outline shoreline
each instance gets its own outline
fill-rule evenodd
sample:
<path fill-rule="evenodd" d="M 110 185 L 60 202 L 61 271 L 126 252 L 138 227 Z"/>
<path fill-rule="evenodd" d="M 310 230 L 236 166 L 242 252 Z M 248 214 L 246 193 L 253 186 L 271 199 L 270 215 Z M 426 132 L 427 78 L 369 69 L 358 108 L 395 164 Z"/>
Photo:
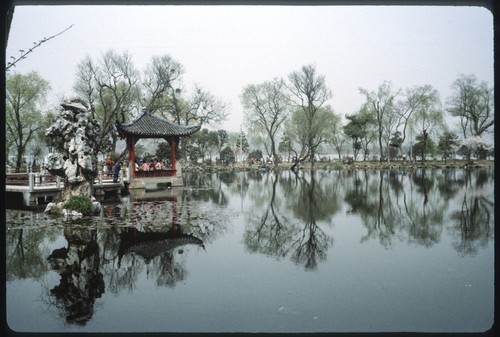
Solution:
<path fill-rule="evenodd" d="M 307 170 L 342 170 L 365 169 L 403 170 L 414 169 L 465 169 L 488 168 L 494 168 L 494 160 L 481 160 L 475 161 L 471 164 L 467 164 L 466 160 L 447 160 L 446 162 L 442 160 L 432 160 L 424 163 L 418 162 L 413 163 L 406 161 L 381 162 L 373 161 L 359 161 L 348 164 L 337 161 L 329 162 L 316 162 L 312 168 L 310 163 L 303 163 L 298 165 L 296 171 Z M 201 172 L 210 171 L 220 172 L 243 171 L 256 171 L 279 170 L 289 170 L 293 163 L 281 163 L 274 165 L 263 165 L 243 163 L 240 162 L 225 166 L 216 164 L 186 164 L 182 167 L 182 171 L 189 172 Z"/>

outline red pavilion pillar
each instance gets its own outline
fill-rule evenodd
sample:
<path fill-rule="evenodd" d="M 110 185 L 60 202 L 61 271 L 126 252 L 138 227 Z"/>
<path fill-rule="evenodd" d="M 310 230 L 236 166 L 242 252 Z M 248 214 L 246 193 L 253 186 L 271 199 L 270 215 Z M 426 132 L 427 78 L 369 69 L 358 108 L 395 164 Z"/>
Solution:
<path fill-rule="evenodd" d="M 133 164 L 132 165 L 132 178 L 136 177 L 135 176 L 136 171 L 135 166 L 135 141 L 134 136 L 128 136 L 127 139 L 127 146 L 129 154 L 129 163 Z"/>
<path fill-rule="evenodd" d="M 171 140 L 170 144 L 171 150 L 171 157 L 172 169 L 174 172 L 174 176 L 176 176 L 175 169 L 176 171 L 176 163 L 175 154 L 176 142 L 175 137 L 172 137 Z"/>

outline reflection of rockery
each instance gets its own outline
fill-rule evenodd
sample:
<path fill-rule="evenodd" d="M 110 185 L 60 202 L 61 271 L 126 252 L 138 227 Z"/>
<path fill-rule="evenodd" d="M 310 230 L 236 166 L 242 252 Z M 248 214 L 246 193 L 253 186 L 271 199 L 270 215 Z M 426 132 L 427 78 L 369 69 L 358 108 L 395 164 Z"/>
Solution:
<path fill-rule="evenodd" d="M 65 178 L 67 183 L 63 192 L 63 200 L 73 195 L 81 195 L 92 196 L 93 192 L 93 185 L 92 183 L 98 172 L 97 163 L 97 148 L 98 136 L 100 133 L 100 126 L 97 121 L 90 115 L 88 107 L 85 102 L 78 98 L 61 103 L 61 111 L 55 123 L 47 129 L 46 134 L 49 140 L 50 145 L 55 151 L 46 155 L 44 166 L 51 174 Z"/>
<path fill-rule="evenodd" d="M 102 274 L 99 270 L 99 248 L 96 238 L 97 234 L 95 230 L 82 229 L 78 230 L 67 228 L 65 230 L 65 237 L 68 242 L 68 247 L 64 247 L 53 251 L 48 258 L 53 269 L 59 272 L 61 277 L 59 285 L 56 285 L 50 292 L 62 306 L 68 323 L 78 324 L 83 325 L 92 318 L 94 307 L 95 299 L 100 297 L 104 291 L 105 287 Z"/>

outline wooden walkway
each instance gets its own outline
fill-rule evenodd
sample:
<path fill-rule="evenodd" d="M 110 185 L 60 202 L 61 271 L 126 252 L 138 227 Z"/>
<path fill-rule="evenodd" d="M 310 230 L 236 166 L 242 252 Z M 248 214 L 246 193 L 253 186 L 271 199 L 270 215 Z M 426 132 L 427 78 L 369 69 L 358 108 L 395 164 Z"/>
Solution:
<path fill-rule="evenodd" d="M 5 187 L 5 193 L 22 193 L 25 206 L 35 206 L 41 203 L 46 203 L 63 190 L 64 184 L 61 177 L 57 177 L 50 174 L 30 173 L 13 173 L 6 174 Z M 121 172 L 118 178 L 118 182 L 113 182 L 113 176 L 100 173 L 94 182 L 94 196 L 101 196 L 107 193 L 115 193 L 119 194 L 125 189 L 128 182 L 127 175 L 123 176 Z"/>

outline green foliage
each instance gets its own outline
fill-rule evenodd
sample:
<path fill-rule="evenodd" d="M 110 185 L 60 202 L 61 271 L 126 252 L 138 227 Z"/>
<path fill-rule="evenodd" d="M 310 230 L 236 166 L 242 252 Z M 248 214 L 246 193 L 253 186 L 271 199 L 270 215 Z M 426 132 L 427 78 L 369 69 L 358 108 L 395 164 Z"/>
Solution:
<path fill-rule="evenodd" d="M 249 161 L 254 160 L 260 161 L 263 157 L 262 151 L 259 149 L 251 151 L 248 155 L 247 158 Z"/>
<path fill-rule="evenodd" d="M 170 146 L 168 142 L 162 142 L 160 143 L 159 143 L 155 152 L 155 153 L 156 158 L 163 159 L 172 157 L 171 156 L 171 151 Z"/>
<path fill-rule="evenodd" d="M 199 152 L 202 159 L 205 159 L 206 157 L 210 158 L 212 154 L 213 150 L 217 149 L 218 143 L 218 131 L 210 131 L 205 128 L 191 136 L 191 140 L 194 146 L 197 147 Z"/>
<path fill-rule="evenodd" d="M 440 136 L 437 148 L 438 152 L 442 155 L 442 157 L 445 161 L 453 155 L 458 144 L 458 136 L 455 134 L 451 132 L 447 131 L 446 130 L 444 134 Z"/>
<path fill-rule="evenodd" d="M 188 145 L 188 154 L 189 158 L 192 163 L 196 163 L 198 160 L 202 158 L 202 154 L 199 147 L 190 145 L 189 147 Z"/>
<path fill-rule="evenodd" d="M 346 119 L 350 122 L 343 126 L 343 130 L 346 137 L 351 138 L 352 142 L 354 158 L 356 159 L 359 151 L 365 148 L 364 155 L 364 160 L 366 160 L 368 153 L 368 146 L 373 138 L 373 131 L 372 131 L 375 127 L 375 118 L 373 114 L 368 112 L 366 109 L 361 109 L 358 113 L 350 115 L 346 115 Z"/>
<path fill-rule="evenodd" d="M 217 135 L 217 148 L 219 155 L 225 145 L 226 145 L 229 140 L 229 135 L 227 131 L 225 130 L 218 130 L 216 131 Z"/>
<path fill-rule="evenodd" d="M 233 164 L 235 161 L 235 157 L 234 153 L 231 149 L 230 147 L 225 147 L 221 152 L 220 156 L 220 160 L 222 164 L 226 165 Z"/>
<path fill-rule="evenodd" d="M 86 196 L 72 196 L 64 203 L 63 208 L 76 211 L 84 215 L 90 215 L 92 212 L 92 203 L 90 198 Z"/>
<path fill-rule="evenodd" d="M 414 156 L 416 155 L 420 155 L 422 162 L 424 163 L 427 155 L 431 155 L 434 153 L 435 149 L 435 145 L 433 141 L 430 137 L 428 133 L 424 130 L 425 131 L 421 134 L 417 135 L 416 139 L 417 141 L 418 142 L 413 145 L 413 152 Z"/>
<path fill-rule="evenodd" d="M 17 153 L 16 164 L 18 170 L 21 166 L 25 152 L 29 143 L 36 138 L 38 132 L 41 128 L 43 120 L 43 115 L 39 107 L 43 103 L 50 88 L 49 83 L 40 76 L 37 72 L 34 71 L 27 74 L 8 73 L 6 77 L 5 132 L 5 136 L 7 148 L 14 147 Z"/>
<path fill-rule="evenodd" d="M 298 161 L 302 161 L 309 159 L 312 165 L 314 163 L 314 159 L 320 148 L 320 145 L 327 142 L 327 136 L 331 133 L 335 123 L 332 123 L 334 114 L 333 110 L 325 104 L 332 96 L 331 90 L 327 88 L 324 76 L 317 74 L 314 65 L 308 65 L 302 67 L 300 71 L 292 72 L 289 76 L 290 85 L 289 87 L 291 100 L 296 109 L 292 112 L 291 124 L 292 128 L 287 131 L 290 135 L 299 145 L 301 149 L 295 152 L 300 153 Z"/>
<path fill-rule="evenodd" d="M 389 154 L 391 159 L 393 159 L 397 158 L 397 157 L 400 152 L 401 147 L 403 142 L 403 140 L 401 137 L 401 132 L 397 131 L 393 134 L 393 135 L 390 140 L 389 147 Z"/>

